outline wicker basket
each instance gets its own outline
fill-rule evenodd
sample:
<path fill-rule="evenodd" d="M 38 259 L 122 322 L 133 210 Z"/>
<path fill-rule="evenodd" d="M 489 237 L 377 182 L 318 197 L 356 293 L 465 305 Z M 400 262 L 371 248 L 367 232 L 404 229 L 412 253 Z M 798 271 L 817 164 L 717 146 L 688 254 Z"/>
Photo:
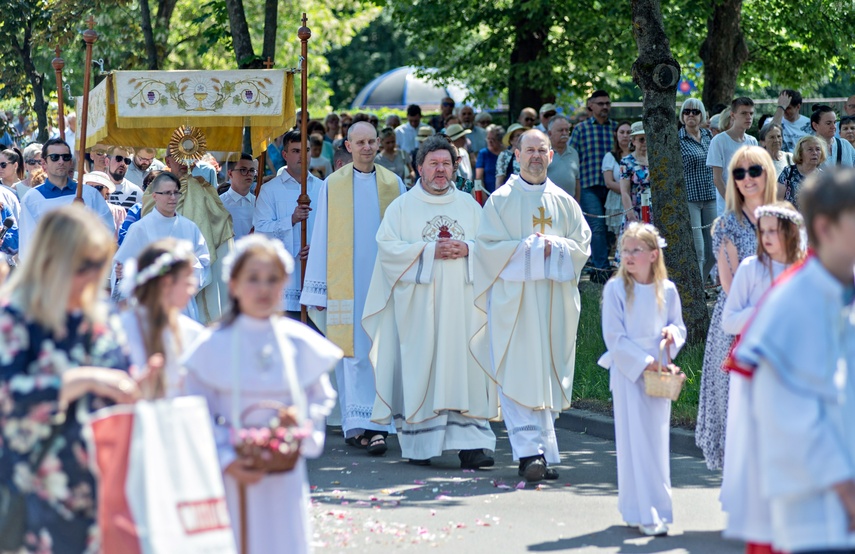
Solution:
<path fill-rule="evenodd" d="M 676 401 L 681 391 L 686 375 L 675 365 L 671 362 L 667 352 L 666 342 L 663 339 L 660 343 L 658 366 L 658 371 L 654 372 L 645 370 L 644 375 L 645 391 L 648 396 L 666 398 Z M 668 359 L 667 364 L 663 364 L 663 358 Z"/>
<path fill-rule="evenodd" d="M 241 423 L 249 413 L 262 409 L 271 410 L 277 410 L 277 415 L 273 417 L 268 427 L 242 427 L 237 436 L 233 437 L 234 448 L 239 457 L 250 462 L 246 465 L 251 469 L 263 470 L 268 473 L 281 473 L 291 471 L 296 465 L 300 456 L 300 444 L 305 435 L 296 425 L 296 420 L 285 405 L 277 402 L 260 402 L 245 409 L 241 415 Z"/>

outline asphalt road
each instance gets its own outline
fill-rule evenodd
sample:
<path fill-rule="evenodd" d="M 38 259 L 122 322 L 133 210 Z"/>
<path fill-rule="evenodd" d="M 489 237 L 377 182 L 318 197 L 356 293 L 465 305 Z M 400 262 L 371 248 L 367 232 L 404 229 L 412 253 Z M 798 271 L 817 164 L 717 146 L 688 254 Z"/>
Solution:
<path fill-rule="evenodd" d="M 707 470 L 701 459 L 672 454 L 672 478 L 675 522 L 668 537 L 652 538 L 642 537 L 637 530 L 624 526 L 617 509 L 616 466 L 613 442 L 562 429 L 557 430 L 563 463 L 559 465 L 560 479 L 537 486 L 521 482 L 502 424 L 494 427 L 499 438 L 494 469 L 479 472 L 461 470 L 455 452 L 434 460 L 431 467 L 415 467 L 401 460 L 396 438 L 390 436 L 390 449 L 384 457 L 370 458 L 364 451 L 345 446 L 340 432 L 329 430 L 324 457 L 309 462 L 315 552 L 378 551 L 494 553 L 539 552 L 606 553 L 736 553 L 744 551 L 743 545 L 723 540 L 720 533 L 725 521 L 718 500 L 720 475 Z"/>

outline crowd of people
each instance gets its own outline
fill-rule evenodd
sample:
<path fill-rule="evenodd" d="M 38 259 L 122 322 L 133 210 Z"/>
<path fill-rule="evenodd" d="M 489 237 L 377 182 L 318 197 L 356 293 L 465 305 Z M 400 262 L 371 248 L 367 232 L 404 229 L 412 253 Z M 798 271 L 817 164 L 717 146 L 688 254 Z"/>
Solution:
<path fill-rule="evenodd" d="M 310 543 L 305 457 L 322 455 L 327 415 L 340 424 L 346 444 L 371 456 L 385 455 L 389 433 L 397 433 L 401 457 L 418 467 L 451 450 L 466 470 L 493 467 L 497 439 L 490 422 L 502 416 L 519 475 L 529 482 L 557 479 L 560 456 L 553 422 L 571 404 L 582 273 L 603 287 L 602 330 L 607 350 L 598 363 L 611 372 L 618 462 L 618 508 L 624 521 L 649 537 L 667 534 L 673 516 L 669 462 L 670 399 L 647 395 L 644 376 L 675 357 L 687 340 L 678 290 L 665 271 L 666 242 L 654 225 L 663 217 L 650 202 L 651 177 L 644 124 L 611 120 L 608 92 L 592 92 L 581 122 L 560 114 L 555 104 L 525 109 L 507 130 L 447 97 L 427 124 L 418 105 L 407 108 L 407 121 L 336 113 L 308 124 L 308 205 L 300 203 L 303 147 L 298 127 L 271 141 L 263 168 L 248 152 L 187 162 L 167 154 L 161 164 L 154 149 L 98 144 L 88 150 L 84 175 L 75 175 L 72 148 L 63 138 L 0 151 L 0 189 L 8 279 L 0 291 L 0 491 L 15 495 L 27 509 L 19 534 L 0 537 L 0 550 L 81 553 L 98 549 L 96 480 L 88 468 L 83 430 L 87 413 L 111 404 L 195 395 L 207 400 L 234 533 L 248 537 L 248 552 L 306 552 Z M 854 551 L 855 541 L 855 438 L 846 422 L 854 411 L 851 368 L 855 368 L 855 170 L 837 168 L 855 163 L 855 115 L 840 120 L 829 106 L 816 106 L 810 119 L 800 115 L 801 95 L 783 90 L 774 114 L 759 125 L 761 147 L 753 136 L 754 102 L 742 96 L 711 119 L 701 101 L 688 99 L 679 107 L 679 138 L 699 272 L 704 280 L 719 287 L 706 344 L 696 436 L 710 469 L 723 470 L 722 506 L 729 515 L 725 536 L 745 541 L 750 552 Z M 254 426 L 276 414 L 301 432 L 300 460 L 292 471 L 266 471 L 238 453 L 234 441 L 243 413 L 263 399 L 291 405 L 290 411 L 262 410 Z M 242 530 L 238 505 L 254 514 Z M 297 322 L 306 308 L 309 325 Z"/>

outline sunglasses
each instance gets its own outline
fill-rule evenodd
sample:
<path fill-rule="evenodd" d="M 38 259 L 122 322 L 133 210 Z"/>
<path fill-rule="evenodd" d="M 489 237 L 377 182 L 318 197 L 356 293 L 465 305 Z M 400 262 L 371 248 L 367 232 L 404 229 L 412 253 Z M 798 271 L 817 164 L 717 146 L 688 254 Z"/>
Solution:
<path fill-rule="evenodd" d="M 174 197 L 180 196 L 180 191 L 157 191 L 152 194 L 154 194 L 163 196 Z"/>
<path fill-rule="evenodd" d="M 75 272 L 78 275 L 83 275 L 90 272 L 95 271 L 99 271 L 103 268 L 107 261 L 106 257 L 98 260 L 87 259 L 79 266 Z"/>
<path fill-rule="evenodd" d="M 5 162 L 0 162 L 0 168 L 4 169 L 8 168 L 6 167 L 13 164 L 17 164 L 17 162 L 7 162 L 3 161 Z"/>
<path fill-rule="evenodd" d="M 456 104 L 449 102 L 443 102 L 442 101 L 441 106 L 446 107 L 452 107 Z"/>
<path fill-rule="evenodd" d="M 105 156 L 107 155 L 107 151 L 105 150 L 93 150 L 93 152 L 92 153 L 98 156 Z"/>
<path fill-rule="evenodd" d="M 70 162 L 72 159 L 72 154 L 48 154 L 47 157 L 51 162 L 57 162 L 61 159 L 66 162 Z"/>
<path fill-rule="evenodd" d="M 130 165 L 132 162 L 131 158 L 124 157 L 120 155 L 115 155 L 113 159 L 118 163 L 122 163 L 122 162 L 126 165 Z"/>
<path fill-rule="evenodd" d="M 698 109 L 684 109 L 683 112 L 684 115 L 699 116 L 702 112 Z"/>
<path fill-rule="evenodd" d="M 732 175 L 735 181 L 740 181 L 745 179 L 747 175 L 753 178 L 760 177 L 764 172 L 764 168 L 760 165 L 751 165 L 747 170 L 744 168 L 737 168 L 732 171 Z"/>
<path fill-rule="evenodd" d="M 28 165 L 37 165 L 41 163 L 41 160 L 37 159 L 26 159 L 25 162 Z"/>
<path fill-rule="evenodd" d="M 238 168 L 237 171 L 243 176 L 252 175 L 256 175 L 258 174 L 258 170 L 254 168 L 247 168 L 243 167 L 245 168 Z"/>

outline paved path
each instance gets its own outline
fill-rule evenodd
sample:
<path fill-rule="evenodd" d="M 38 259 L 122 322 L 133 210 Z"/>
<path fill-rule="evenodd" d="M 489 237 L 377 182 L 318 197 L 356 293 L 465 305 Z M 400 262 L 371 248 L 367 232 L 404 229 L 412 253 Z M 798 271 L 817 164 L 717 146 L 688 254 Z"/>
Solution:
<path fill-rule="evenodd" d="M 455 453 L 435 460 L 432 467 L 414 467 L 399 459 L 400 450 L 394 437 L 389 440 L 390 450 L 383 458 L 369 458 L 364 452 L 344 445 L 340 433 L 329 432 L 324 457 L 309 463 L 316 552 L 377 551 L 490 553 L 543 552 L 606 553 L 740 553 L 743 546 L 720 539 L 724 520 L 718 501 L 719 475 L 708 471 L 701 459 L 672 455 L 672 473 L 675 522 L 669 537 L 650 539 L 623 525 L 617 510 L 616 466 L 613 442 L 562 429 L 556 430 L 564 464 L 557 466 L 562 477 L 537 487 L 520 482 L 503 426 L 494 426 L 499 438 L 494 469 L 476 472 L 461 470 Z"/>

